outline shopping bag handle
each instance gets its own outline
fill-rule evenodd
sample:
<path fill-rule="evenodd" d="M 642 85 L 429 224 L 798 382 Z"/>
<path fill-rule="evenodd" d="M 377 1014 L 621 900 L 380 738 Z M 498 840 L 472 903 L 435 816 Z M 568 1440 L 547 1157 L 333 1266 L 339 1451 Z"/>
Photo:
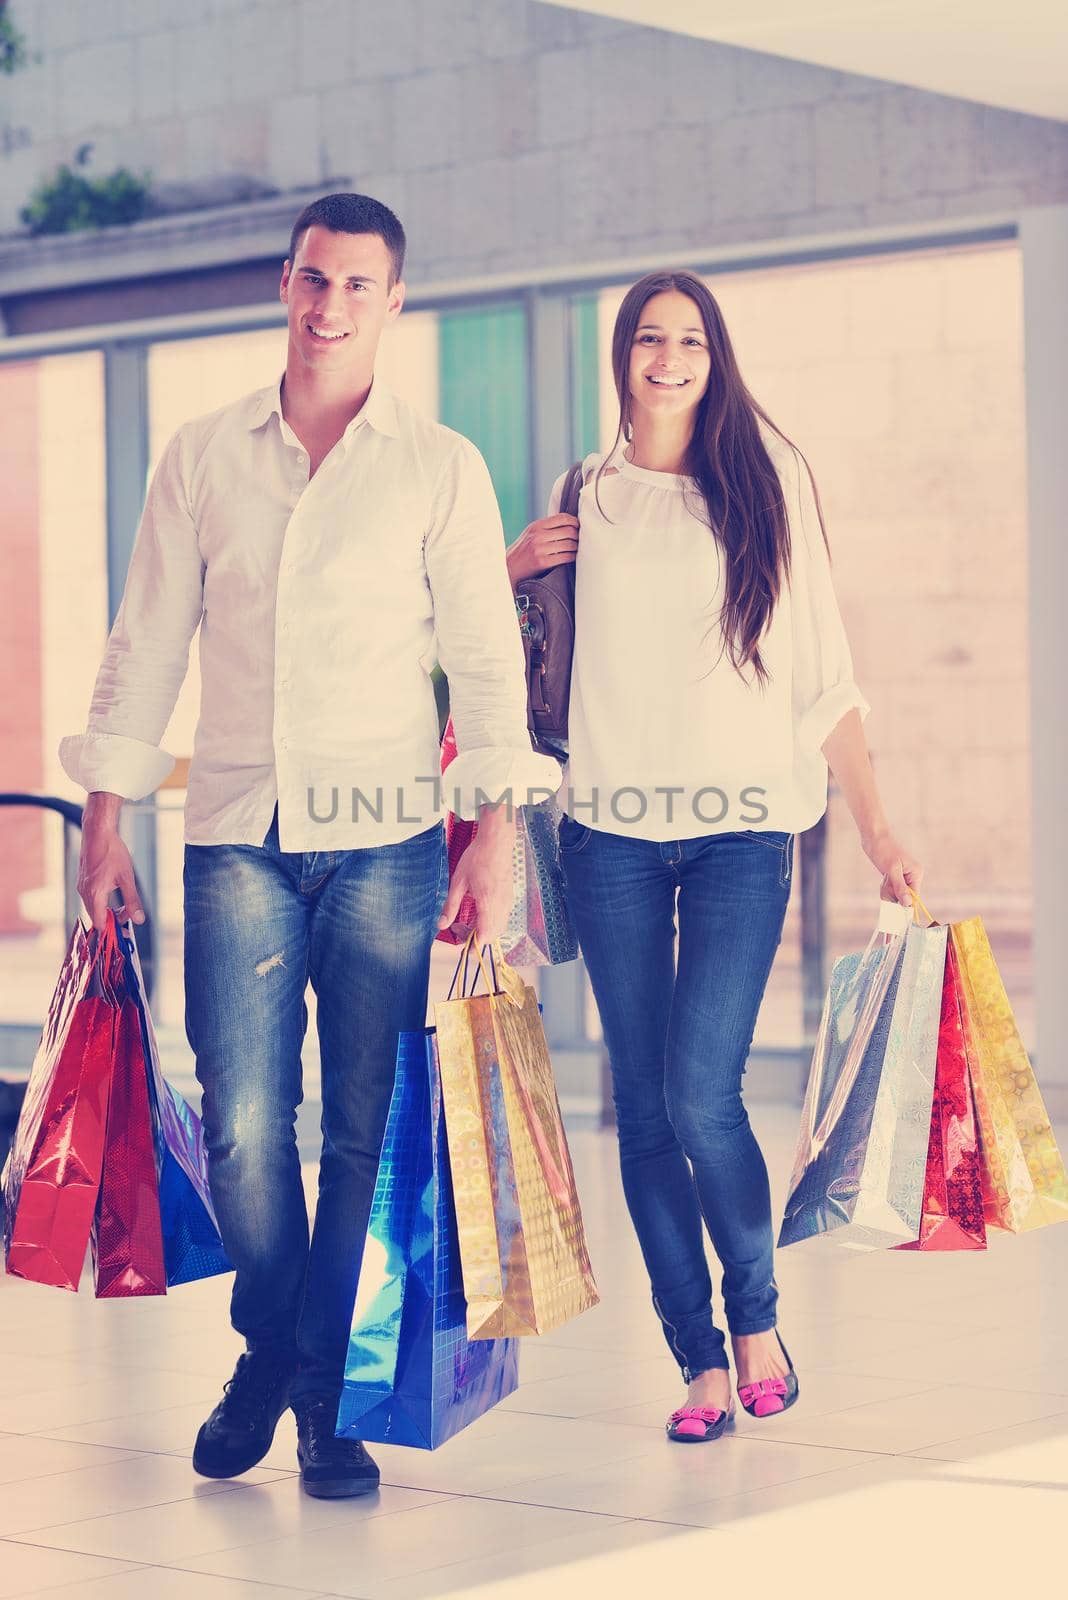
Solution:
<path fill-rule="evenodd" d="M 935 925 L 935 920 L 915 889 L 909 884 L 909 891 L 913 901 L 913 913 L 914 919 L 918 924 L 919 920 L 918 912 L 922 911 L 927 919 L 927 926 L 931 926 Z"/>
<path fill-rule="evenodd" d="M 518 973 L 505 961 L 499 942 L 493 942 L 488 946 L 494 993 L 507 998 L 522 1011 L 524 1004 L 524 993 L 522 981 Z"/>
<path fill-rule="evenodd" d="M 492 942 L 479 948 L 475 945 L 473 932 L 462 947 L 446 1000 L 451 1001 L 462 969 L 463 975 L 458 999 L 472 998 L 478 981 L 478 972 L 468 988 L 468 972 L 470 957 L 474 952 L 482 976 L 485 980 L 488 996 L 507 998 L 522 1011 L 525 1001 L 524 987 L 520 975 L 504 961 L 499 944 Z M 488 972 L 484 958 L 488 952 L 489 964 Z"/>
<path fill-rule="evenodd" d="M 121 954 L 122 948 L 117 922 L 113 909 L 109 907 L 104 929 L 99 931 L 79 918 L 78 922 L 85 939 L 91 967 L 90 983 L 97 985 L 99 992 L 109 1005 L 116 1008 L 121 1004 L 121 997 L 113 987 L 111 970 L 114 957 Z"/>
<path fill-rule="evenodd" d="M 455 972 L 446 999 L 452 1001 L 461 970 L 463 971 L 460 993 L 456 998 L 464 999 L 472 997 L 479 977 L 476 972 L 469 991 L 468 984 L 468 970 L 471 954 L 475 955 L 480 972 L 486 983 L 487 993 L 491 995 L 499 992 L 495 984 L 496 972 L 491 979 L 483 958 L 483 950 L 491 947 L 477 947 L 474 942 L 475 936 L 473 932 L 468 937 L 461 949 Z"/>

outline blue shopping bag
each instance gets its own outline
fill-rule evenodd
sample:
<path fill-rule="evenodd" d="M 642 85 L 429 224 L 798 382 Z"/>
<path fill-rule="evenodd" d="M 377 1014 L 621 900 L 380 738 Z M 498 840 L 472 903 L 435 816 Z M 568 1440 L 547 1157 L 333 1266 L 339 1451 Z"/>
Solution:
<path fill-rule="evenodd" d="M 844 956 L 834 964 L 812 1059 L 795 1161 L 778 1242 L 780 1248 L 819 1235 L 829 1235 L 836 1243 L 857 1248 L 883 1248 L 918 1236 L 933 1097 L 947 929 L 909 925 L 909 914 L 893 903 L 881 904 L 879 925 L 865 951 Z"/>
<path fill-rule="evenodd" d="M 515 893 L 512 912 L 500 945 L 508 963 L 514 966 L 567 963 L 578 956 L 578 942 L 570 914 L 559 856 L 558 833 L 561 813 L 555 798 L 518 808 L 516 841 L 513 860 L 513 882 Z"/>
<path fill-rule="evenodd" d="M 154 1135 L 166 1281 L 168 1288 L 233 1270 L 223 1247 L 209 1189 L 207 1158 L 200 1119 L 177 1090 L 164 1079 L 131 924 L 119 931 L 127 966 L 129 989 L 139 1011 Z"/>
<path fill-rule="evenodd" d="M 365 1441 L 434 1449 L 515 1390 L 518 1382 L 518 1342 L 514 1339 L 467 1341 L 467 1315 L 437 1061 L 435 1029 L 428 1029 L 399 1035 L 397 1069 L 362 1262 L 336 1433 Z"/>

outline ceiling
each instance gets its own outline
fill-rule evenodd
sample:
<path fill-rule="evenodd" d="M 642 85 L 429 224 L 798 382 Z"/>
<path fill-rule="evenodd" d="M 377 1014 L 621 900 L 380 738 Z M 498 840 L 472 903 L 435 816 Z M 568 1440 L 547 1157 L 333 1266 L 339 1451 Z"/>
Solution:
<path fill-rule="evenodd" d="M 542 0 L 547 3 L 665 29 L 1041 116 L 1068 120 L 1068 4 L 1060 0 L 940 0 L 766 0 Z"/>

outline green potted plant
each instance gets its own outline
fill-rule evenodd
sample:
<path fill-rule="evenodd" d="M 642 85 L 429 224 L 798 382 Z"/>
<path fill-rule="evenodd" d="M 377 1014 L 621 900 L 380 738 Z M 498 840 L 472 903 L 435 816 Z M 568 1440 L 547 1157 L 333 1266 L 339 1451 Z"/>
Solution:
<path fill-rule="evenodd" d="M 51 178 L 41 180 L 20 212 L 20 219 L 34 235 L 90 230 L 134 222 L 146 215 L 150 202 L 150 173 L 138 175 L 122 167 L 99 179 L 87 176 L 85 170 L 90 160 L 92 144 L 80 146 L 72 166 L 62 163 Z"/>

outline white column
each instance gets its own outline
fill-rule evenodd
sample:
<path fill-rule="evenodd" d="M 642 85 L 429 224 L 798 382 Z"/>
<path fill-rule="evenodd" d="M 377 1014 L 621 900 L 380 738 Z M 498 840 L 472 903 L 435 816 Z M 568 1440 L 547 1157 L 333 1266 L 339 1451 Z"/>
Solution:
<path fill-rule="evenodd" d="M 1034 942 L 1033 959 L 1036 1014 L 1035 1064 L 1046 1102 L 1053 1116 L 1068 1117 L 1068 943 L 1064 931 L 1068 912 L 1068 827 L 1066 823 L 1066 784 L 1068 780 L 1068 446 L 1068 205 L 1027 210 L 1019 219 L 1023 272 L 1030 548 L 1029 585 Z"/>

